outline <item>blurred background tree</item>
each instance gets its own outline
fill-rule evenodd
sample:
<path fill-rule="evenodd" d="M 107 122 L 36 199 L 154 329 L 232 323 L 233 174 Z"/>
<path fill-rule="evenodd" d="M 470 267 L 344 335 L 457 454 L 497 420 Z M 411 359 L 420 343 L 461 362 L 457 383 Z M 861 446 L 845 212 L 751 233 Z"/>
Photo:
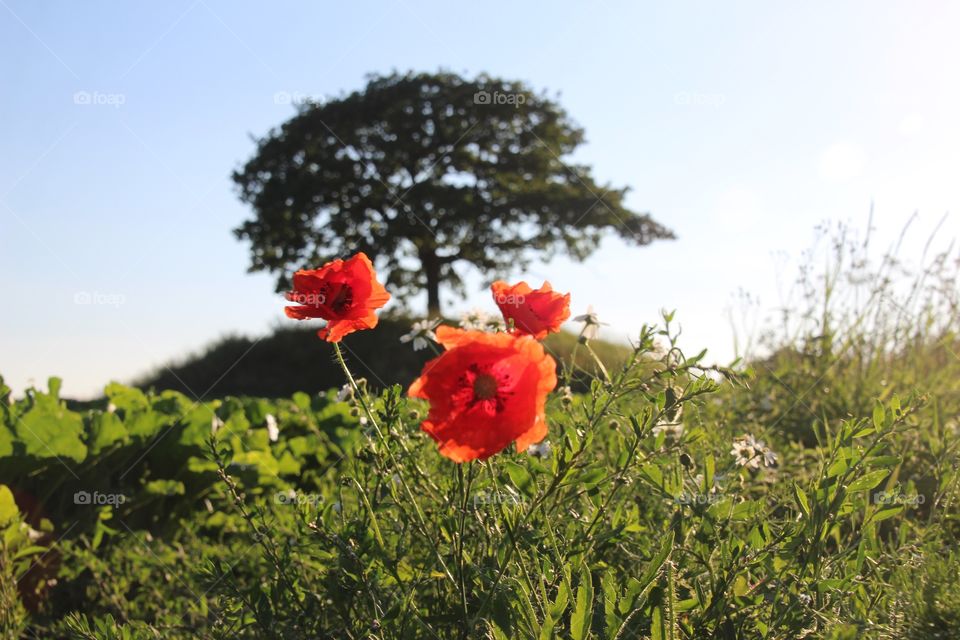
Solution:
<path fill-rule="evenodd" d="M 581 261 L 597 249 L 604 235 L 611 232 L 638 246 L 673 237 L 672 232 L 645 214 L 624 207 L 626 189 L 595 182 L 589 167 L 564 161 L 584 140 L 584 133 L 557 103 L 517 82 L 481 75 L 471 80 L 449 72 L 372 75 L 362 90 L 320 103 L 302 104 L 294 117 L 259 140 L 256 155 L 232 175 L 242 198 L 255 214 L 234 231 L 238 238 L 251 242 L 251 271 L 268 271 L 277 275 L 277 291 L 288 289 L 291 275 L 296 268 L 315 267 L 333 258 L 364 250 L 385 273 L 389 289 L 402 303 L 425 288 L 430 315 L 439 315 L 441 284 L 462 295 L 465 287 L 457 264 L 472 265 L 490 278 L 526 267 L 532 259 L 548 259 L 560 251 Z"/>

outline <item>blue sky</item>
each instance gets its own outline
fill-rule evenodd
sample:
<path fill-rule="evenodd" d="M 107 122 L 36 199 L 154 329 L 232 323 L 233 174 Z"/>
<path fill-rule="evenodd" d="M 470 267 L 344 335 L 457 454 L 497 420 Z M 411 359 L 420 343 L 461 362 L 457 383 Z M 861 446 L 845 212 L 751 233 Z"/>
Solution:
<path fill-rule="evenodd" d="M 256 3 L 197 0 L 145 3 L 0 0 L 0 299 L 0 372 L 17 392 L 52 375 L 63 375 L 66 395 L 93 396 L 111 379 L 125 381 L 227 333 L 261 334 L 285 320 L 269 275 L 247 275 L 247 248 L 230 233 L 250 212 L 237 200 L 228 175 L 253 152 L 252 140 L 294 113 L 279 95 L 331 96 L 360 87 L 369 71 L 448 69 L 473 74 L 484 71 L 559 93 L 562 106 L 586 129 L 588 141 L 573 160 L 591 164 L 599 179 L 633 187 L 627 203 L 675 229 L 680 239 L 637 250 L 611 240 L 585 265 L 561 259 L 514 275 L 572 292 L 575 313 L 592 303 L 608 323 L 607 337 L 625 339 L 665 308 L 676 308 L 689 349 L 707 346 L 721 362 L 734 354 L 726 311 L 739 287 L 756 293 L 767 307 L 778 303 L 777 267 L 787 270 L 824 219 L 844 219 L 864 227 L 871 202 L 880 239 L 891 239 L 915 210 L 920 214 L 916 244 L 942 216 L 960 206 L 960 74 L 956 73 L 960 4 L 945 2 L 760 3 L 756 2 L 439 3 L 408 0 L 327 4 L 308 2 Z M 477 284 L 470 299 L 447 310 L 491 305 Z M 951 216 L 937 241 L 956 236 L 956 222 Z"/>

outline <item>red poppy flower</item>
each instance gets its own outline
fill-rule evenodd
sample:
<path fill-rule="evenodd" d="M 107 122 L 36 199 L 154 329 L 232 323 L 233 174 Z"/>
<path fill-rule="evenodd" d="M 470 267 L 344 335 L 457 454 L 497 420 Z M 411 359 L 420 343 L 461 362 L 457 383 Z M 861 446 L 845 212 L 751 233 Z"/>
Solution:
<path fill-rule="evenodd" d="M 315 270 L 299 270 L 294 275 L 294 290 L 286 295 L 287 299 L 299 305 L 285 307 L 285 312 L 288 317 L 296 319 L 322 318 L 328 321 L 327 325 L 318 332 L 319 337 L 330 342 L 338 342 L 346 335 L 354 331 L 376 327 L 378 320 L 375 310 L 384 306 L 391 296 L 377 279 L 372 263 L 364 253 L 360 252 L 346 260 L 336 259 Z"/>
<path fill-rule="evenodd" d="M 427 418 L 420 427 L 439 443 L 439 453 L 457 462 L 488 458 L 514 442 L 519 452 L 546 437 L 545 404 L 547 395 L 556 385 L 556 363 L 544 350 L 540 343 L 528 336 L 470 331 L 441 326 L 436 330 L 437 340 L 447 350 L 426 364 L 420 377 L 408 389 L 409 396 L 428 399 L 431 405 Z"/>
<path fill-rule="evenodd" d="M 549 333 L 559 331 L 562 323 L 570 317 L 570 294 L 563 294 L 553 291 L 549 282 L 545 282 L 541 288 L 534 290 L 524 280 L 512 286 L 502 281 L 496 281 L 491 286 L 494 299 L 508 325 L 512 322 L 515 333 L 531 335 L 540 341 Z"/>

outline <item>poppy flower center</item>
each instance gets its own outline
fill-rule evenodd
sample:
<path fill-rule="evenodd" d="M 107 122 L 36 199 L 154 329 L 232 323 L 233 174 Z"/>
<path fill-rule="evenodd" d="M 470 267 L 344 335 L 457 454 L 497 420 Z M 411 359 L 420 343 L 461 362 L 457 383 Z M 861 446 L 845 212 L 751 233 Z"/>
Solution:
<path fill-rule="evenodd" d="M 327 307 L 331 309 L 336 313 L 342 313 L 353 305 L 353 289 L 347 284 L 341 284 L 338 286 L 334 285 L 333 287 L 325 286 L 322 291 L 323 301 Z"/>
<path fill-rule="evenodd" d="M 488 374 L 483 374 L 478 376 L 474 381 L 473 388 L 474 396 L 476 400 L 485 400 L 493 398 L 497 395 L 498 387 L 496 378 Z"/>

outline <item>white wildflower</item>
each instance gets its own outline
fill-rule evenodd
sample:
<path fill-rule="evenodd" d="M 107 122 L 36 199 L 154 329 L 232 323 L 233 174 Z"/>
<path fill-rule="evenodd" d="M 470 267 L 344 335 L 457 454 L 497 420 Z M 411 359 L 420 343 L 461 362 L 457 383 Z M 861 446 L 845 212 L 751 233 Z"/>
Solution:
<path fill-rule="evenodd" d="M 777 462 L 777 455 L 770 449 L 766 445 L 763 440 L 757 440 L 751 435 L 745 435 L 734 440 L 730 454 L 734 456 L 737 465 L 746 467 L 755 470 L 759 470 L 761 466 L 770 467 L 775 466 Z"/>
<path fill-rule="evenodd" d="M 106 411 L 108 413 L 115 413 L 117 409 L 116 405 L 114 403 L 111 402 L 107 404 Z"/>
<path fill-rule="evenodd" d="M 475 308 L 461 314 L 459 324 L 462 329 L 489 332 L 506 331 L 506 325 L 502 316 L 489 314 L 481 309 Z"/>
<path fill-rule="evenodd" d="M 265 417 L 269 440 L 272 442 L 277 442 L 279 435 L 279 430 L 277 422 L 275 417 L 271 414 L 267 414 Z"/>
<path fill-rule="evenodd" d="M 777 454 L 768 448 L 763 448 L 763 464 L 768 467 L 776 466 L 778 459 Z"/>
<path fill-rule="evenodd" d="M 348 383 L 342 386 L 338 392 L 336 398 L 338 401 L 343 402 L 352 395 L 352 386 Z"/>
<path fill-rule="evenodd" d="M 459 323 L 461 328 L 467 330 L 476 330 L 481 331 L 485 329 L 489 316 L 486 312 L 479 308 L 475 308 L 461 314 Z"/>
<path fill-rule="evenodd" d="M 211 434 L 215 435 L 224 425 L 224 421 L 216 415 L 214 414 L 211 421 Z"/>
<path fill-rule="evenodd" d="M 548 458 L 551 452 L 551 446 L 549 441 L 545 440 L 538 443 L 530 445 L 526 450 L 527 454 L 542 458 Z"/>
<path fill-rule="evenodd" d="M 413 323 L 410 332 L 400 337 L 400 343 L 406 343 L 412 341 L 414 352 L 428 347 L 430 342 L 436 342 L 437 338 L 434 329 L 441 323 L 440 319 L 426 319 Z"/>
<path fill-rule="evenodd" d="M 583 322 L 584 326 L 580 333 L 580 337 L 585 340 L 595 339 L 598 335 L 600 326 L 606 326 L 607 324 L 600 321 L 591 304 L 587 306 L 587 313 L 572 318 L 576 322 Z"/>

